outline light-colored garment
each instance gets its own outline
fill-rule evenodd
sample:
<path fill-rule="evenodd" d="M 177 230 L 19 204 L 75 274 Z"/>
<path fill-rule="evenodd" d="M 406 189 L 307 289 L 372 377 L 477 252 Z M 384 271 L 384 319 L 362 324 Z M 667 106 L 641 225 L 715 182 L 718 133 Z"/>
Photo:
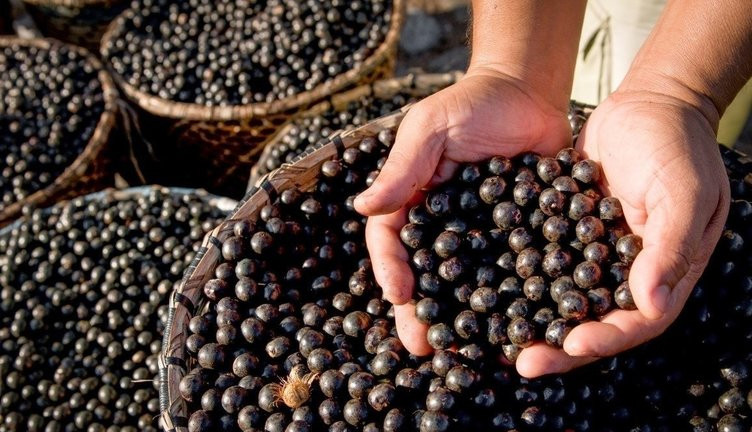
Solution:
<path fill-rule="evenodd" d="M 589 0 L 586 11 L 575 72 L 572 94 L 574 100 L 595 105 L 603 100 L 618 87 L 629 69 L 632 61 L 657 21 L 667 0 Z M 730 145 L 736 141 L 749 115 L 752 104 L 752 83 L 748 83 L 728 108 L 721 121 L 718 136 L 719 142 Z"/>

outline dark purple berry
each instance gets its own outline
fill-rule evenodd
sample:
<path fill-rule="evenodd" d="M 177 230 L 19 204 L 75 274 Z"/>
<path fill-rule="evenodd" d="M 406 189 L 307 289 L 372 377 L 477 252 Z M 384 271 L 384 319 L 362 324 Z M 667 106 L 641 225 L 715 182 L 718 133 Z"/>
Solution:
<path fill-rule="evenodd" d="M 585 159 L 576 163 L 572 168 L 572 177 L 577 180 L 585 184 L 591 184 L 598 181 L 600 178 L 600 168 L 595 161 L 589 159 Z"/>
<path fill-rule="evenodd" d="M 515 184 L 513 191 L 513 199 L 516 204 L 521 207 L 526 207 L 532 204 L 536 204 L 541 190 L 540 186 L 537 183 L 529 181 L 522 181 Z"/>
<path fill-rule="evenodd" d="M 628 281 L 625 281 L 618 286 L 614 293 L 614 300 L 618 307 L 624 310 L 636 310 L 637 307 L 632 296 Z"/>
<path fill-rule="evenodd" d="M 600 218 L 603 220 L 616 220 L 621 218 L 624 216 L 621 204 L 618 198 L 612 197 L 604 197 L 599 201 L 598 205 Z"/>
<path fill-rule="evenodd" d="M 460 246 L 461 240 L 458 234 L 452 231 L 444 231 L 438 235 L 433 244 L 433 248 L 437 255 L 442 258 L 448 258 L 454 254 Z"/>
<path fill-rule="evenodd" d="M 573 220 L 578 221 L 584 217 L 593 214 L 595 207 L 595 201 L 590 197 L 582 193 L 576 193 L 571 197 L 567 213 L 568 217 Z"/>
<path fill-rule="evenodd" d="M 368 395 L 368 403 L 375 411 L 380 412 L 389 409 L 394 402 L 396 395 L 396 391 L 395 387 L 387 383 L 380 383 L 371 390 Z"/>
<path fill-rule="evenodd" d="M 591 306 L 591 309 L 594 315 L 599 316 L 605 315 L 608 312 L 613 308 L 613 299 L 612 292 L 608 288 L 600 287 L 588 291 L 587 296 Z"/>
<path fill-rule="evenodd" d="M 545 254 L 542 263 L 542 268 L 545 273 L 552 278 L 556 278 L 563 275 L 571 266 L 573 258 L 570 252 L 563 248 L 557 248 Z"/>
<path fill-rule="evenodd" d="M 550 242 L 561 242 L 568 236 L 570 228 L 570 223 L 565 217 L 558 215 L 547 218 L 543 225 L 542 231 L 544 237 Z"/>
<path fill-rule="evenodd" d="M 521 224 L 522 220 L 522 214 L 519 208 L 514 203 L 508 202 L 501 202 L 494 207 L 492 215 L 494 223 L 501 229 L 506 231 L 510 231 Z"/>
<path fill-rule="evenodd" d="M 437 350 L 449 348 L 454 343 L 454 337 L 452 329 L 446 323 L 438 323 L 429 327 L 427 335 L 427 340 L 429 344 L 432 347 Z"/>
<path fill-rule="evenodd" d="M 575 180 L 571 177 L 567 176 L 560 176 L 553 180 L 552 185 L 555 189 L 565 194 L 575 194 L 580 191 L 579 187 Z"/>
<path fill-rule="evenodd" d="M 508 326 L 507 331 L 507 335 L 510 342 L 520 347 L 526 347 L 532 345 L 535 335 L 534 326 L 527 320 L 521 317 L 517 317 L 512 320 Z"/>
<path fill-rule="evenodd" d="M 520 252 L 517 258 L 515 266 L 516 271 L 519 276 L 524 279 L 530 277 L 537 271 L 540 266 L 542 259 L 541 253 L 536 248 L 527 248 Z"/>
<path fill-rule="evenodd" d="M 354 426 L 359 427 L 365 424 L 369 416 L 369 410 L 367 405 L 363 399 L 350 399 L 345 405 L 343 411 L 343 416 L 346 422 Z"/>
<path fill-rule="evenodd" d="M 560 348 L 563 347 L 564 340 L 568 334 L 571 330 L 571 327 L 568 326 L 566 320 L 562 318 L 559 318 L 552 321 L 548 326 L 545 332 L 545 339 L 546 343 L 554 347 Z"/>
<path fill-rule="evenodd" d="M 596 262 L 586 261 L 577 265 L 574 270 L 573 277 L 575 283 L 582 288 L 589 288 L 599 283 L 601 279 L 601 268 Z"/>
<path fill-rule="evenodd" d="M 553 182 L 556 178 L 560 176 L 562 172 L 561 166 L 558 161 L 552 158 L 544 157 L 539 160 L 537 164 L 537 173 L 539 178 L 544 182 L 549 184 Z"/>
<path fill-rule="evenodd" d="M 616 243 L 616 252 L 621 260 L 626 263 L 632 263 L 638 254 L 642 249 L 642 240 L 639 236 L 632 234 L 627 234 L 619 239 Z"/>
<path fill-rule="evenodd" d="M 601 220 L 593 216 L 584 216 L 577 224 L 575 228 L 575 232 L 578 239 L 584 244 L 588 244 L 597 240 L 605 234 L 605 228 Z"/>
<path fill-rule="evenodd" d="M 569 290 L 560 295 L 558 303 L 558 313 L 564 318 L 568 320 L 582 321 L 586 318 L 589 312 L 589 302 L 587 297 L 578 290 Z"/>
<path fill-rule="evenodd" d="M 541 192 L 539 199 L 539 208 L 548 216 L 560 214 L 563 210 L 566 198 L 563 193 L 553 188 L 547 188 Z"/>
<path fill-rule="evenodd" d="M 533 276 L 526 279 L 523 285 L 523 293 L 525 294 L 526 298 L 532 301 L 539 301 L 542 299 L 545 292 L 549 290 L 546 282 L 543 277 L 539 276 Z M 545 257 L 543 265 L 545 272 Z"/>

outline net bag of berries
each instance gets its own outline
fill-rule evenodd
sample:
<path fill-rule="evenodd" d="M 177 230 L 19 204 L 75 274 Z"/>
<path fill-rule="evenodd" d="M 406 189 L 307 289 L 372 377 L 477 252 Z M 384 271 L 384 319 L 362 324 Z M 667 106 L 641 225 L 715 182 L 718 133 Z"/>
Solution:
<path fill-rule="evenodd" d="M 98 48 L 101 38 L 110 22 L 129 5 L 127 0 L 23 0 L 24 5 L 33 18 L 37 26 L 44 36 L 50 37 L 83 47 L 96 52 Z"/>
<path fill-rule="evenodd" d="M 334 136 L 325 144 L 260 180 L 232 216 L 205 238 L 203 250 L 173 294 L 161 363 L 161 417 L 164 430 L 300 431 L 397 430 L 440 431 L 482 426 L 496 430 L 684 430 L 691 424 L 747 424 L 750 354 L 749 344 L 739 343 L 752 335 L 749 317 L 752 277 L 742 264 L 748 260 L 745 223 L 752 217 L 749 184 L 735 176 L 735 207 L 716 255 L 677 325 L 655 342 L 566 375 L 529 380 L 517 375 L 512 364 L 521 349 L 537 341 L 559 347 L 572 327 L 585 320 L 597 319 L 615 308 L 635 309 L 627 281 L 630 264 L 640 249 L 640 238 L 628 232 L 617 200 L 602 196 L 597 187 L 599 167 L 569 148 L 550 158 L 527 154 L 511 159 L 500 157 L 463 167 L 450 182 L 427 193 L 426 201 L 413 208 L 401 232 L 416 279 L 415 316 L 428 325 L 428 341 L 436 351 L 422 358 L 408 354 L 396 336 L 393 308 L 381 298 L 364 241 L 365 219 L 352 209 L 353 198 L 371 184 L 385 160 L 403 113 L 396 113 Z M 700 285 L 720 280 L 725 284 L 708 289 Z"/>
<path fill-rule="evenodd" d="M 161 133 L 160 138 L 151 138 L 160 145 L 155 152 L 171 160 L 182 157 L 197 167 L 185 181 L 195 180 L 197 173 L 204 173 L 203 185 L 230 189 L 236 185 L 236 194 L 244 192 L 250 169 L 267 139 L 295 114 L 340 91 L 392 74 L 398 38 L 404 15 L 405 0 L 362 0 L 342 2 L 334 0 L 275 0 L 263 2 L 137 0 L 114 22 L 103 39 L 100 51 L 127 97 L 143 111 L 147 130 Z M 181 151 L 175 152 L 168 147 L 173 145 Z"/>
<path fill-rule="evenodd" d="M 0 179 L 0 224 L 5 224 L 20 215 L 23 206 L 44 207 L 62 199 L 98 190 L 112 182 L 112 175 L 109 169 L 108 141 L 115 122 L 117 93 L 112 81 L 97 59 L 83 49 L 48 39 L 23 39 L 12 37 L 0 37 L 0 165 L 2 172 Z"/>
<path fill-rule="evenodd" d="M 236 203 L 201 191 L 145 187 L 118 191 L 107 190 L 34 211 L 0 231 L 0 414 L 0 431 L 109 430 L 134 431 L 156 431 L 159 411 L 157 383 L 157 360 L 167 314 L 167 295 L 197 252 L 204 234 L 225 218 Z"/>
<path fill-rule="evenodd" d="M 401 77 L 384 79 L 343 92 L 334 96 L 329 100 L 319 103 L 282 128 L 266 145 L 258 160 L 252 167 L 249 188 L 256 184 L 257 180 L 285 163 L 290 163 L 308 149 L 324 144 L 334 132 L 355 128 L 432 94 L 456 82 L 462 76 L 461 71 L 442 74 L 411 74 Z"/>

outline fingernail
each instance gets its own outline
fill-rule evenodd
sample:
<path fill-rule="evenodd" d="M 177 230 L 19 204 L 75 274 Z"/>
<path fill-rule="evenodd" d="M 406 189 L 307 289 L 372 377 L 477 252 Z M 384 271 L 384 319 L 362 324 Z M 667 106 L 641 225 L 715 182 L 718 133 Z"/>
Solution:
<path fill-rule="evenodd" d="M 565 342 L 563 349 L 569 355 L 573 357 L 591 357 L 596 355 L 595 351 L 591 348 L 585 346 L 581 343 L 572 342 L 568 343 Z"/>
<path fill-rule="evenodd" d="M 597 353 L 595 351 L 589 350 L 578 350 L 580 351 L 572 352 L 567 352 L 570 356 L 575 357 L 597 357 Z"/>
<path fill-rule="evenodd" d="M 354 203 L 357 205 L 364 204 L 365 202 L 372 194 L 368 189 L 355 197 Z"/>
<path fill-rule="evenodd" d="M 665 285 L 660 285 L 656 291 L 653 302 L 656 309 L 665 314 L 668 310 L 670 305 L 671 295 L 671 290 L 669 286 Z"/>

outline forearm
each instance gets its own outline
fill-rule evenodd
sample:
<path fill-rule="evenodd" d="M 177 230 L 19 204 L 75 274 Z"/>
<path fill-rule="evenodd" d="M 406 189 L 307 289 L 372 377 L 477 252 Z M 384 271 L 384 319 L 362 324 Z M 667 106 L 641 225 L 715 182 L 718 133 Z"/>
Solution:
<path fill-rule="evenodd" d="M 557 106 L 566 106 L 569 100 L 586 0 L 551 1 L 543 0 L 473 0 L 472 45 L 471 70 L 475 67 L 491 67 L 524 82 Z"/>
<path fill-rule="evenodd" d="M 649 91 L 661 93 L 681 99 L 698 108 L 715 128 L 722 113 L 747 80 L 752 76 L 752 11 L 747 0 L 728 0 L 720 3 L 702 0 L 670 0 L 657 24 L 635 59 L 630 70 L 619 89 L 629 91 Z"/>

